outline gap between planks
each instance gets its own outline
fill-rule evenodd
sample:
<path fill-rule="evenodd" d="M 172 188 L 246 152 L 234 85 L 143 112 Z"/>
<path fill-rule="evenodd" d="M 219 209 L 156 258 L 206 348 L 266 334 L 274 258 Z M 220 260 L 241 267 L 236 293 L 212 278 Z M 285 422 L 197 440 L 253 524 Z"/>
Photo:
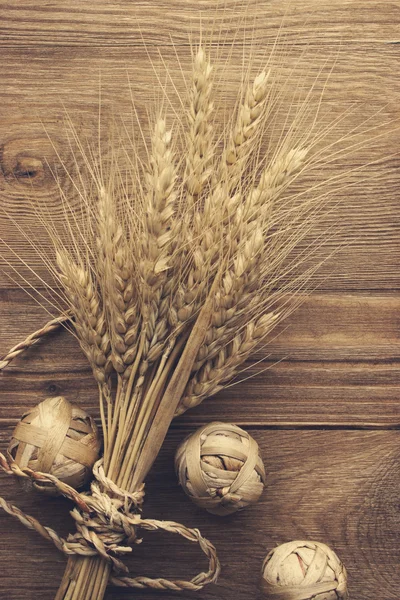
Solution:
<path fill-rule="evenodd" d="M 356 431 L 393 431 L 400 430 L 400 423 L 392 423 L 382 424 L 374 422 L 367 422 L 364 424 L 355 424 L 351 422 L 345 423 L 321 423 L 311 422 L 307 423 L 289 422 L 250 422 L 239 420 L 235 424 L 248 430 L 271 431 Z M 170 427 L 171 431 L 177 431 L 196 428 L 204 425 L 204 420 L 182 421 L 173 422 Z M 6 418 L 0 418 L 0 428 L 4 431 L 10 430 L 14 428 L 18 422 L 18 419 L 11 420 Z M 100 421 L 96 419 L 98 426 Z"/>

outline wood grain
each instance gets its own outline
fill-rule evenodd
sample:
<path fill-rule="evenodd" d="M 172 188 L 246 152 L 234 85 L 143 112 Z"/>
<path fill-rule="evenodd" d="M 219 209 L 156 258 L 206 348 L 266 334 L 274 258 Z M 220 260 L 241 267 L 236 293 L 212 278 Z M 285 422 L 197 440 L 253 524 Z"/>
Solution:
<path fill-rule="evenodd" d="M 149 97 L 154 105 L 159 85 L 143 48 L 28 48 L 14 47 L 3 51 L 0 67 L 0 103 L 3 109 L 0 124 L 0 224 L 3 239 L 44 278 L 48 280 L 39 251 L 51 256 L 51 243 L 39 220 L 31 218 L 35 213 L 28 195 L 33 184 L 43 210 L 48 211 L 56 226 L 63 227 L 64 215 L 53 173 L 58 172 L 64 191 L 72 194 L 72 185 L 63 168 L 72 169 L 75 160 L 82 165 L 83 159 L 69 139 L 71 135 L 63 121 L 68 112 L 79 136 L 90 139 L 96 135 L 99 98 L 99 78 L 101 72 L 101 103 L 105 121 L 112 110 L 130 127 L 132 109 L 130 87 L 139 114 L 146 122 Z M 316 240 L 326 239 L 323 257 L 341 247 L 332 260 L 325 263 L 316 279 L 320 289 L 399 289 L 400 235 L 400 215 L 397 209 L 399 180 L 396 127 L 400 124 L 400 83 L 397 76 L 398 47 L 390 44 L 380 45 L 372 53 L 369 44 L 351 44 L 344 49 L 315 45 L 306 50 L 303 67 L 305 80 L 312 84 L 324 63 L 334 67 L 327 83 L 327 73 L 318 81 L 315 93 L 326 83 L 321 119 L 327 125 L 353 105 L 351 118 L 344 118 L 324 139 L 320 146 L 331 144 L 358 127 L 361 134 L 352 142 L 362 145 L 341 160 L 324 163 L 293 187 L 293 191 L 301 191 L 314 184 L 322 185 L 322 192 L 330 191 L 337 205 L 299 246 L 297 252 L 301 252 Z M 236 47 L 231 58 L 231 68 L 220 68 L 224 81 L 219 100 L 233 107 L 241 71 L 233 66 L 241 60 L 242 49 Z M 188 70 L 190 56 L 187 48 L 179 52 L 180 68 L 173 49 L 167 46 L 162 53 L 180 94 L 185 93 L 181 70 Z M 303 51 L 296 44 L 287 59 L 289 73 Z M 261 47 L 254 51 L 253 63 L 261 68 L 265 50 Z M 29 224 L 29 237 L 33 244 L 24 238 L 10 218 L 26 229 Z M 150 59 L 160 68 L 157 49 L 149 48 Z M 10 251 L 6 258 L 20 270 L 21 264 Z M 277 132 L 286 117 L 283 109 L 277 116 Z M 343 173 L 343 180 L 323 184 Z M 13 284 L 2 278 L 2 287 Z M 291 94 L 281 106 L 290 105 Z M 30 281 L 40 282 L 24 271 Z M 361 166 L 370 163 L 369 167 L 358 172 Z"/>
<path fill-rule="evenodd" d="M 253 357 L 238 380 L 253 377 L 245 383 L 234 385 L 185 415 L 178 422 L 199 425 L 208 419 L 231 420 L 242 425 L 336 426 L 400 427 L 400 409 L 398 401 L 400 364 L 400 348 L 396 335 L 400 311 L 400 300 L 397 295 L 319 294 L 307 298 L 302 306 L 277 332 L 266 348 Z M 76 340 L 67 331 L 60 331 L 32 348 L 24 355 L 13 362 L 1 375 L 1 385 L 4 396 L 2 403 L 4 414 L 15 419 L 34 402 L 42 401 L 48 396 L 65 394 L 71 400 L 80 403 L 96 415 L 98 406 L 96 386 L 89 368 Z M 46 320 L 46 316 L 40 308 L 20 290 L 8 290 L 0 293 L 0 320 L 2 327 L 0 350 L 4 353 L 16 340 L 16 330 L 27 333 L 38 327 Z M 20 316 L 24 314 L 24 330 Z M 19 313 L 15 313 L 15 306 L 19 306 Z"/>
<path fill-rule="evenodd" d="M 140 45 L 142 36 L 147 44 L 169 45 L 171 35 L 185 45 L 188 34 L 201 28 L 223 27 L 225 42 L 231 44 L 238 28 L 243 30 L 246 24 L 245 18 L 255 29 L 255 40 L 265 43 L 267 22 L 267 40 L 273 41 L 284 19 L 285 27 L 297 38 L 309 43 L 309 29 L 313 30 L 320 40 L 340 42 L 344 39 L 373 42 L 395 42 L 399 40 L 399 15 L 397 3 L 378 0 L 372 5 L 366 0 L 331 0 L 328 4 L 311 0 L 281 1 L 243 0 L 220 0 L 215 3 L 208 0 L 200 0 L 194 4 L 185 0 L 140 0 L 133 3 L 128 0 L 83 4 L 77 0 L 73 0 L 66 5 L 61 0 L 39 4 L 33 0 L 25 0 L 20 3 L 2 2 L 1 37 L 3 45 L 88 46 L 128 46 Z"/>
<path fill-rule="evenodd" d="M 400 581 L 398 569 L 398 538 L 400 531 L 397 494 L 399 473 L 399 432 L 303 431 L 272 431 L 256 429 L 250 431 L 260 445 L 267 472 L 266 489 L 259 504 L 240 513 L 223 519 L 211 515 L 192 505 L 178 486 L 173 470 L 173 454 L 178 444 L 190 430 L 171 430 L 148 482 L 145 514 L 149 517 L 175 519 L 189 526 L 199 526 L 203 534 L 215 543 L 222 562 L 223 572 L 218 586 L 211 586 L 196 594 L 196 598 L 205 598 L 245 600 L 257 597 L 257 582 L 263 556 L 277 544 L 294 539 L 308 538 L 323 541 L 335 548 L 349 570 L 351 596 L 365 600 L 375 600 L 378 589 L 381 600 L 396 600 Z M 0 559 L 7 567 L 0 579 L 0 597 L 15 600 L 36 598 L 38 594 L 45 600 L 52 599 L 64 566 L 64 560 L 45 542 L 0 513 L 0 528 L 6 533 L 7 548 L 2 544 L 0 548 Z M 177 542 L 168 535 L 148 533 L 129 561 L 135 574 L 187 576 L 202 568 L 204 562 L 196 547 Z M 8 498 L 18 498 L 19 505 L 65 534 L 72 522 L 66 518 L 67 502 L 41 498 L 39 507 L 35 496 L 22 495 L 17 484 L 10 479 L 2 479 L 2 493 Z M 109 589 L 107 600 L 135 597 L 134 593 Z M 19 558 L 17 565 L 7 557 L 15 551 Z M 160 594 L 147 592 L 143 596 L 147 598 L 160 598 Z M 166 592 L 162 597 L 171 599 L 177 596 Z M 37 573 L 50 575 L 39 579 Z M 3 443 L 7 432 L 3 426 Z"/>
<path fill-rule="evenodd" d="M 103 122 L 113 113 L 129 120 L 132 111 L 130 88 L 141 119 L 160 95 L 152 64 L 161 69 L 160 50 L 182 96 L 186 92 L 182 75 L 189 67 L 189 37 L 201 24 L 205 31 L 214 22 L 221 44 L 217 53 L 215 37 L 212 42 L 223 71 L 220 104 L 229 110 L 236 98 L 243 47 L 252 47 L 254 71 L 260 68 L 283 23 L 278 61 L 287 76 L 300 58 L 304 88 L 333 66 L 331 76 L 316 79 L 316 95 L 326 83 L 321 119 L 326 124 L 352 106 L 356 109 L 349 119 L 342 120 L 322 143 L 331 143 L 356 126 L 363 131 L 361 147 L 341 161 L 322 165 L 307 177 L 304 185 L 371 163 L 368 168 L 348 175 L 349 187 L 339 193 L 340 202 L 300 248 L 325 235 L 324 256 L 340 248 L 314 281 L 317 288 L 265 349 L 249 362 L 245 374 L 255 376 L 230 388 L 175 421 L 148 481 L 145 516 L 172 519 L 197 527 L 216 544 L 223 567 L 221 581 L 197 594 L 196 598 L 241 600 L 258 597 L 257 580 L 263 556 L 276 544 L 298 538 L 316 539 L 332 545 L 348 568 L 351 598 L 397 600 L 399 585 L 400 520 L 399 515 L 400 339 L 400 236 L 398 127 L 400 122 L 399 37 L 400 10 L 397 2 L 357 0 L 300 0 L 282 3 L 277 0 L 199 0 L 79 1 L 23 2 L 0 2 L 0 237 L 47 278 L 41 258 L 5 214 L 22 226 L 30 223 L 33 246 L 48 254 L 50 246 L 27 197 L 33 185 L 43 206 L 62 227 L 63 213 L 52 171 L 59 171 L 64 189 L 71 190 L 62 165 L 71 168 L 83 158 L 73 155 L 65 125 L 66 108 L 80 137 L 90 140 L 97 136 L 100 74 Z M 173 470 L 173 453 L 179 442 L 196 427 L 216 418 L 248 427 L 261 447 L 268 474 L 267 489 L 259 505 L 222 521 L 194 507 L 178 488 Z M 0 375 L 0 446 L 3 450 L 20 415 L 44 398 L 62 394 L 98 415 L 96 387 L 77 342 L 66 332 L 60 332 L 35 346 Z M 0 599 L 8 600 L 53 599 L 65 566 L 65 559 L 42 540 L 0 513 Z M 163 534 L 148 534 L 129 561 L 135 574 L 191 576 L 204 565 L 198 550 Z M 48 314 L 0 272 L 0 354 L 45 322 Z M 40 498 L 25 491 L 18 482 L 1 475 L 0 494 L 65 535 L 72 527 L 67 500 Z M 138 593 L 109 589 L 107 600 L 121 600 L 128 597 L 175 598 L 175 594 Z M 368 128 L 376 125 L 376 139 L 367 145 Z M 2 251 L 13 266 L 21 265 L 3 245 Z M 340 232 L 333 238 L 325 233 L 340 223 Z M 232 58 L 223 66 L 234 40 Z"/>

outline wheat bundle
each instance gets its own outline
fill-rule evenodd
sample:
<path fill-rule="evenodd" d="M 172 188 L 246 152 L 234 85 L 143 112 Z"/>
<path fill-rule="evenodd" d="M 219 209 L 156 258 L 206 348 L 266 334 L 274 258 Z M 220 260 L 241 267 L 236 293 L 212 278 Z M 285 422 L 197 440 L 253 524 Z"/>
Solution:
<path fill-rule="evenodd" d="M 54 244 L 54 258 L 42 256 L 58 286 L 51 299 L 62 315 L 18 345 L 0 363 L 1 369 L 37 339 L 71 317 L 70 326 L 90 364 L 98 389 L 105 456 L 93 468 L 95 479 L 89 493 L 79 494 L 50 474 L 28 472 L 37 482 L 50 482 L 75 502 L 77 533 L 66 540 L 1 500 L 3 508 L 52 542 L 71 557 L 56 599 L 83 600 L 102 598 L 109 578 L 117 585 L 166 589 L 198 589 L 217 578 L 220 569 L 214 547 L 197 532 L 174 523 L 140 519 L 140 506 L 143 500 L 143 482 L 157 455 L 172 419 L 220 390 L 240 372 L 247 357 L 264 344 L 273 328 L 293 311 L 316 266 L 306 263 L 314 249 L 293 258 L 293 251 L 313 227 L 327 196 L 315 186 L 311 193 L 288 193 L 288 186 L 320 158 L 314 148 L 323 135 L 315 128 L 317 113 L 310 124 L 308 97 L 301 103 L 295 93 L 292 104 L 297 106 L 293 123 L 278 138 L 277 146 L 262 152 L 263 140 L 277 96 L 272 72 L 268 67 L 244 84 L 236 108 L 223 133 L 215 129 L 213 68 L 207 50 L 201 44 L 194 53 L 190 89 L 184 117 L 171 128 L 162 112 L 155 118 L 144 161 L 132 148 L 121 151 L 128 156 L 128 171 L 121 168 L 115 139 L 109 157 L 100 164 L 77 143 L 86 163 L 74 182 L 80 208 L 78 212 L 61 185 L 60 191 L 66 226 L 60 232 L 45 211 L 39 215 Z M 120 556 L 130 551 L 140 527 L 152 530 L 162 528 L 199 543 L 209 560 L 209 570 L 188 581 L 129 577 Z M 3 456 L 0 463 L 7 472 L 13 471 Z"/>

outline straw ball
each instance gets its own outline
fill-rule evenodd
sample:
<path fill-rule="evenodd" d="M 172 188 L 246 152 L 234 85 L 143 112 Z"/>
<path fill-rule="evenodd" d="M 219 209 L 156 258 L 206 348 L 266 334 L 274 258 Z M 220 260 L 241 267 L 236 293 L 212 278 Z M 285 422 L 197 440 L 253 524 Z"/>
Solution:
<path fill-rule="evenodd" d="M 261 588 L 264 593 L 264 597 L 268 600 L 343 600 L 348 599 L 346 569 L 336 554 L 324 543 L 310 541 L 292 541 L 279 546 L 269 553 L 263 563 L 262 572 Z"/>
<path fill-rule="evenodd" d="M 228 515 L 257 502 L 263 490 L 265 481 L 265 471 L 256 441 L 245 431 L 235 425 L 218 422 L 213 422 L 201 428 L 184 440 L 176 452 L 175 461 L 176 471 L 180 482 L 185 492 L 197 506 L 204 508 L 210 513 L 218 515 Z"/>
<path fill-rule="evenodd" d="M 76 406 L 71 404 L 63 397 L 47 398 L 23 416 L 14 431 L 7 452 L 10 461 L 18 464 L 20 468 L 28 467 L 35 471 L 52 474 L 65 483 L 76 489 L 80 488 L 90 479 L 93 465 L 98 459 L 101 446 L 101 437 L 96 425 L 87 412 Z M 53 484 L 35 482 L 34 486 L 38 489 L 55 496 L 57 492 Z"/>

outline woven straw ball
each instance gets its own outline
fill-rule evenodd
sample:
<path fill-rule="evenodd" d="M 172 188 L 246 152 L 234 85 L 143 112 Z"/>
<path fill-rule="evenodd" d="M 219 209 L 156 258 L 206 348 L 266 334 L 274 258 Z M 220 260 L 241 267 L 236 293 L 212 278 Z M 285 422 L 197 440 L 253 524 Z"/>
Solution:
<path fill-rule="evenodd" d="M 101 446 L 101 437 L 95 423 L 88 413 L 76 406 L 71 404 L 63 397 L 54 397 L 45 400 L 23 416 L 14 431 L 7 452 L 10 461 L 18 464 L 20 468 L 28 467 L 32 470 L 52 474 L 65 483 L 76 489 L 80 488 L 90 479 L 94 463 L 98 460 Z M 38 489 L 55 496 L 57 492 L 53 484 L 35 482 L 34 486 Z"/>
<path fill-rule="evenodd" d="M 346 569 L 336 554 L 324 543 L 310 541 L 293 541 L 279 546 L 269 553 L 263 563 L 262 570 L 261 588 L 267 600 L 344 600 L 348 599 Z"/>
<path fill-rule="evenodd" d="M 195 504 L 213 514 L 220 515 L 227 515 L 257 502 L 263 490 L 265 481 L 265 471 L 256 441 L 246 432 L 235 425 L 218 422 L 213 422 L 201 428 L 184 440 L 177 450 L 175 458 L 175 466 L 179 481 L 185 492 Z"/>

